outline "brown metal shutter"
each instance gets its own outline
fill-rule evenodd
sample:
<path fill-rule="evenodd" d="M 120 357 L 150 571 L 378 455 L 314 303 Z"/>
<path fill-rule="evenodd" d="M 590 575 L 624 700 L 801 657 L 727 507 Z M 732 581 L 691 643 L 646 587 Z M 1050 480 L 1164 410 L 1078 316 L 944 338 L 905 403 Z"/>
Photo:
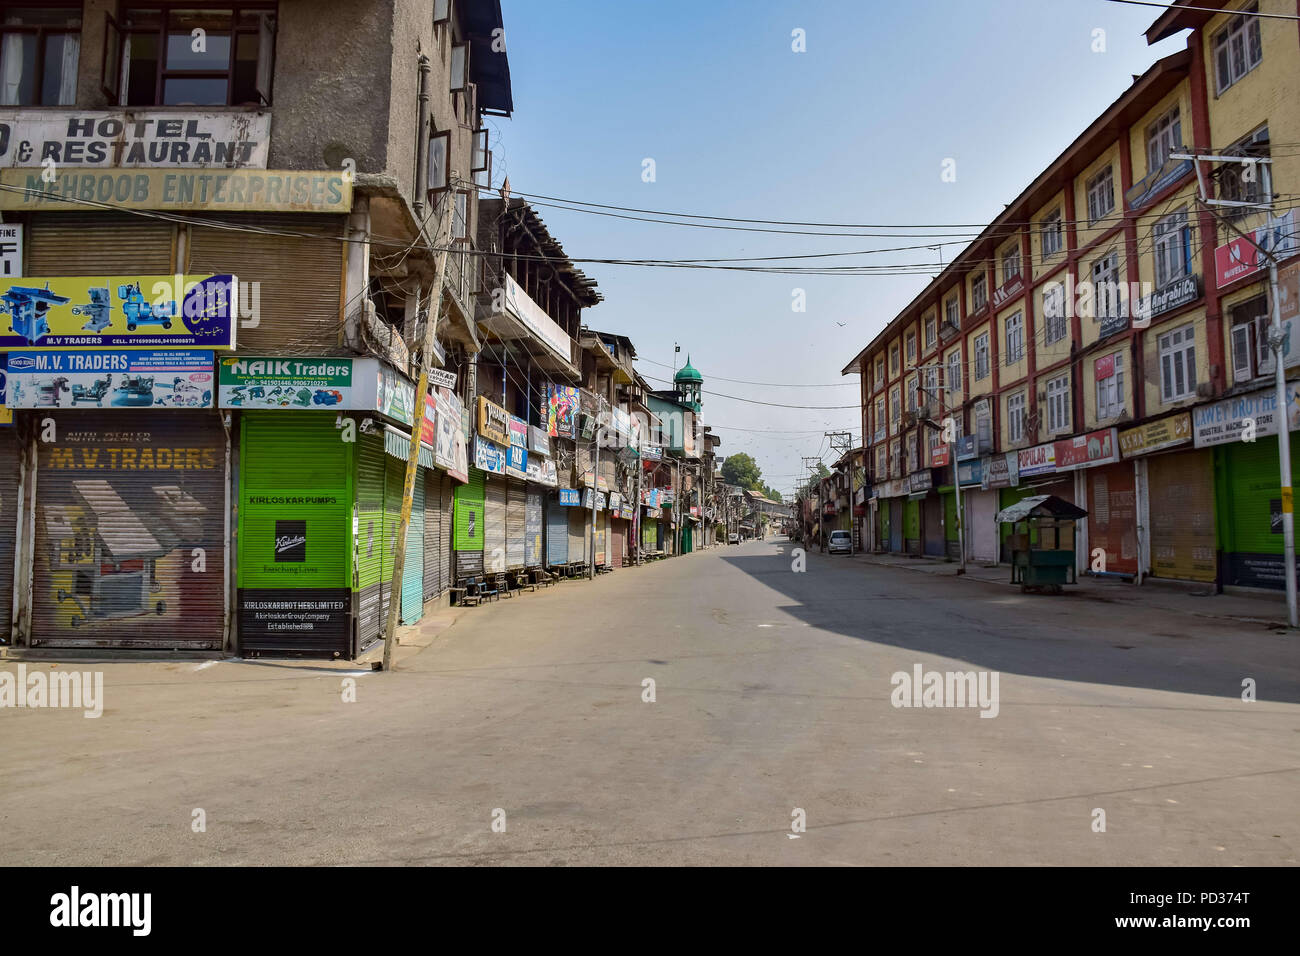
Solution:
<path fill-rule="evenodd" d="M 506 567 L 506 482 L 504 477 L 488 475 L 485 482 L 484 537 L 483 559 L 485 572 L 503 572 Z"/>
<path fill-rule="evenodd" d="M 610 565 L 615 568 L 622 568 L 626 538 L 627 523 L 620 519 L 614 519 L 610 521 L 611 527 Z"/>
<path fill-rule="evenodd" d="M 521 480 L 510 478 L 508 482 L 508 493 L 506 517 L 506 560 L 508 569 L 524 568 L 525 564 L 526 494 L 525 485 Z"/>
<path fill-rule="evenodd" d="M 335 216 L 259 214 L 255 216 L 222 216 L 229 224 L 277 231 L 308 234 L 311 238 L 260 234 L 202 226 L 191 227 L 185 271 L 194 274 L 235 274 L 242 283 L 259 282 L 260 324 L 251 328 L 241 323 L 236 339 L 241 353 L 267 349 L 279 354 L 318 354 L 335 350 L 341 342 L 340 297 L 344 251 L 344 218 Z"/>
<path fill-rule="evenodd" d="M 18 508 L 20 483 L 19 470 L 21 451 L 14 427 L 0 428 L 0 616 L 0 645 L 10 644 L 14 568 L 17 537 Z"/>
<path fill-rule="evenodd" d="M 1211 449 L 1153 456 L 1147 463 L 1149 507 L 1151 530 L 1150 553 L 1152 574 L 1161 577 L 1210 582 L 1216 580 L 1216 555 L 1213 458 Z"/>
<path fill-rule="evenodd" d="M 33 215 L 26 237 L 26 276 L 105 275 L 171 275 L 174 271 L 175 224 L 137 216 L 98 212 L 52 212 Z"/>
<path fill-rule="evenodd" d="M 1099 548 L 1105 550 L 1105 572 L 1136 575 L 1138 561 L 1136 519 L 1136 499 L 1133 461 L 1126 460 L 1118 463 L 1094 467 L 1085 471 L 1088 499 L 1087 516 L 1088 549 L 1090 554 Z"/>
<path fill-rule="evenodd" d="M 167 649 L 221 649 L 223 639 L 225 579 L 225 435 L 218 416 L 210 413 L 57 411 L 57 440 L 38 444 L 32 610 L 32 646 Z"/>

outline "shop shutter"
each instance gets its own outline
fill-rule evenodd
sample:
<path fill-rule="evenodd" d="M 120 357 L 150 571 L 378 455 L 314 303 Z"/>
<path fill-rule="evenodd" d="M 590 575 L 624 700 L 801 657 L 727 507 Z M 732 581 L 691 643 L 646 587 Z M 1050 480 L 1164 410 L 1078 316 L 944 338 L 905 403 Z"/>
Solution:
<path fill-rule="evenodd" d="M 1105 550 L 1106 572 L 1136 575 L 1137 569 L 1136 498 L 1135 491 L 1134 468 L 1132 461 L 1122 461 L 1114 464 L 1091 468 L 1085 472 L 1088 496 L 1087 516 L 1088 548 L 1090 553 L 1101 547 Z"/>
<path fill-rule="evenodd" d="M 221 650 L 225 611 L 225 433 L 216 413 L 121 411 L 113 412 L 54 412 L 57 440 L 38 444 L 31 639 L 33 646 Z"/>
<path fill-rule="evenodd" d="M 994 563 L 998 562 L 999 536 L 997 524 L 995 520 L 998 510 L 998 491 L 993 489 L 985 490 L 976 487 L 967 492 L 966 504 L 970 507 L 966 518 L 970 552 L 975 561 Z"/>
<path fill-rule="evenodd" d="M 1153 456 L 1147 462 L 1150 532 L 1151 571 L 1154 576 L 1210 582 L 1216 579 L 1216 550 L 1214 508 L 1213 452 L 1209 449 Z"/>
<path fill-rule="evenodd" d="M 920 501 L 908 498 L 904 504 L 904 515 L 906 547 L 908 553 L 915 554 L 920 553 L 921 544 L 920 537 Z"/>
<path fill-rule="evenodd" d="M 890 538 L 890 552 L 901 553 L 904 549 L 904 527 L 903 523 L 904 499 L 897 497 L 889 500 L 890 504 L 890 520 L 889 524 Z"/>
<path fill-rule="evenodd" d="M 594 542 L 596 561 L 597 566 L 607 563 L 607 512 L 598 511 L 596 515 L 595 524 Z"/>
<path fill-rule="evenodd" d="M 484 539 L 485 473 L 479 469 L 471 467 L 468 474 L 468 482 L 457 486 L 455 490 L 452 514 L 453 528 L 453 544 L 455 559 L 455 576 L 458 581 L 468 577 L 480 575 L 484 572 Z"/>
<path fill-rule="evenodd" d="M 486 572 L 503 572 L 506 568 L 506 483 L 503 477 L 489 475 L 486 480 L 485 487 L 484 558 L 484 568 Z"/>
<path fill-rule="evenodd" d="M 537 567 L 543 564 L 543 507 L 544 497 L 541 491 L 528 489 L 525 505 L 525 566 L 530 567 Z"/>
<path fill-rule="evenodd" d="M 352 444 L 341 443 L 333 412 L 256 413 L 241 415 L 240 434 L 238 603 L 239 649 L 244 656 L 297 656 L 333 659 L 351 657 L 351 533 L 353 506 Z"/>
<path fill-rule="evenodd" d="M 943 556 L 945 552 L 944 537 L 944 515 L 943 504 L 937 494 L 931 493 L 922 502 L 924 509 L 924 528 L 925 554 L 931 556 Z"/>
<path fill-rule="evenodd" d="M 559 566 L 568 563 L 568 508 L 561 506 L 557 500 L 549 499 L 546 506 L 546 562 L 548 566 Z"/>
<path fill-rule="evenodd" d="M 440 595 L 446 587 L 442 581 L 442 506 L 441 501 L 443 472 L 432 469 L 425 469 L 424 525 L 423 534 L 423 600 L 428 601 Z"/>
<path fill-rule="evenodd" d="M 580 507 L 570 507 L 568 511 L 568 535 L 569 541 L 568 552 L 568 562 L 573 563 L 587 563 L 587 549 L 586 534 L 589 521 L 588 510 Z"/>
<path fill-rule="evenodd" d="M 403 568 L 401 608 L 401 619 L 403 624 L 414 624 L 422 617 L 424 588 L 424 565 L 423 561 L 425 506 L 425 481 L 428 469 L 417 465 L 417 475 L 413 486 L 412 501 Z"/>
<path fill-rule="evenodd" d="M 342 327 L 339 316 L 342 267 L 347 244 L 340 241 L 346 220 L 341 216 L 253 214 L 220 216 L 225 223 L 307 235 L 311 238 L 251 233 L 196 225 L 191 228 L 185 272 L 196 274 L 235 274 L 242 284 L 258 282 L 260 319 L 256 327 L 240 326 L 237 339 L 241 352 L 269 350 L 277 354 L 316 354 L 336 348 L 342 341 Z"/>
<path fill-rule="evenodd" d="M 524 483 L 518 479 L 510 478 L 507 485 L 506 526 L 506 565 L 508 569 L 516 569 L 525 567 L 526 507 L 526 492 Z"/>
<path fill-rule="evenodd" d="M 620 519 L 616 519 L 611 522 L 611 541 L 610 550 L 611 566 L 615 568 L 623 567 L 627 523 Z"/>
<path fill-rule="evenodd" d="M 384 493 L 386 478 L 387 460 L 382 437 L 374 433 L 357 435 L 357 470 L 356 493 L 357 532 L 354 544 L 355 552 L 358 625 L 358 646 L 363 648 L 373 644 L 382 634 L 385 623 L 382 612 L 382 569 L 385 550 Z"/>
<path fill-rule="evenodd" d="M 398 547 L 405 474 L 405 462 L 385 453 L 385 481 L 383 523 L 385 535 L 381 569 L 381 593 L 382 597 L 380 609 L 383 626 L 386 627 L 392 593 L 392 579 Z M 400 592 L 396 597 L 400 603 L 401 597 Z"/>
<path fill-rule="evenodd" d="M 19 485 L 19 469 L 21 449 L 13 427 L 0 428 L 0 616 L 0 645 L 10 643 L 14 567 L 17 536 Z"/>
<path fill-rule="evenodd" d="M 653 519 L 643 518 L 641 524 L 641 546 L 643 551 L 651 551 L 657 549 L 656 545 L 657 533 L 656 526 L 657 522 Z"/>
<path fill-rule="evenodd" d="M 177 227 L 172 223 L 122 213 L 96 212 L 48 212 L 34 215 L 25 236 L 26 252 L 25 276 L 170 275 L 174 273 L 174 238 Z"/>
<path fill-rule="evenodd" d="M 1224 565 L 1223 580 L 1227 585 L 1281 589 L 1285 587 L 1278 446 L 1275 438 L 1253 442 L 1235 442 L 1218 448 L 1221 459 L 1226 514 L 1220 522 Z M 1300 442 L 1292 435 L 1292 475 L 1300 474 Z"/>

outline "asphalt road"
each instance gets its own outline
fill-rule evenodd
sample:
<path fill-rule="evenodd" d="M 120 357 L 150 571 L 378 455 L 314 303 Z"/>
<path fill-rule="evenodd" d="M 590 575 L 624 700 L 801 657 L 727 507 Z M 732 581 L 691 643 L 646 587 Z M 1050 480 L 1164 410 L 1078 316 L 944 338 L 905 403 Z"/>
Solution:
<path fill-rule="evenodd" d="M 1268 629 L 1167 613 L 1147 614 L 1081 597 L 1052 598 L 813 553 L 797 574 L 787 542 L 772 540 L 716 549 L 472 609 L 428 646 L 387 675 L 272 662 L 60 664 L 104 671 L 106 705 L 98 720 L 61 710 L 0 710 L 0 864 L 1211 864 L 1295 864 L 1300 856 L 1300 670 L 1296 639 Z M 980 717 L 980 707 L 895 707 L 891 676 L 923 671 L 997 673 L 996 717 Z M 1258 701 L 1240 699 L 1246 678 L 1254 680 Z M 356 702 L 342 700 L 347 677 L 355 681 Z"/>

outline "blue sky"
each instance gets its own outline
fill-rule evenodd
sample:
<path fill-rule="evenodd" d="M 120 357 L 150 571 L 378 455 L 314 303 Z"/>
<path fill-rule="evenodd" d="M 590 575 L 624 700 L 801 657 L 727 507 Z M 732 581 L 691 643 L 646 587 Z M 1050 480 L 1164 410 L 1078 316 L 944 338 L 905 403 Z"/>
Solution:
<path fill-rule="evenodd" d="M 515 105 L 513 119 L 492 119 L 495 183 L 508 173 L 513 191 L 647 209 L 760 219 L 894 224 L 987 223 L 1153 61 L 1186 45 L 1182 35 L 1148 48 L 1141 33 L 1160 11 L 1098 0 L 657 0 L 503 0 Z M 724 437 L 720 454 L 753 454 L 771 485 L 789 491 L 805 455 L 830 454 L 822 435 L 734 431 L 858 429 L 856 376 L 840 377 L 840 369 L 929 281 L 927 276 L 785 276 L 592 264 L 583 269 L 598 281 L 606 302 L 584 313 L 588 326 L 629 335 L 643 360 L 672 364 L 675 341 L 705 376 L 705 389 L 768 402 L 853 407 L 827 411 L 764 407 L 706 395 L 703 418 Z M 718 231 L 630 221 L 541 206 L 537 210 L 570 255 L 587 258 L 688 258 L 793 255 L 923 244 L 935 240 L 826 237 Z M 876 263 L 937 262 L 940 253 L 924 249 L 843 260 Z M 720 377 L 768 383 L 842 383 L 842 387 L 780 388 L 722 382 Z M 942 162 L 956 160 L 956 182 L 941 182 Z M 642 374 L 671 377 L 670 369 L 641 361 Z M 807 52 L 792 52 L 792 30 L 804 30 Z M 806 312 L 791 311 L 796 288 L 805 290 Z M 641 180 L 645 158 L 655 160 L 655 182 Z M 1105 30 L 1105 53 L 1091 50 L 1097 28 Z M 942 250 L 947 262 L 962 246 Z"/>

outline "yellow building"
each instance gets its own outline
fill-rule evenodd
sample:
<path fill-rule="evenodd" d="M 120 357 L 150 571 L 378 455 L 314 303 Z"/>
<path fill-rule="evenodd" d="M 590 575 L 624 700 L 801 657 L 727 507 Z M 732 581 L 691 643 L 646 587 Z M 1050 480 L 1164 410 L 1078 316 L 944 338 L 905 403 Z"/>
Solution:
<path fill-rule="evenodd" d="M 1264 19 L 1252 13 L 1297 15 L 1296 5 L 1282 0 L 1176 2 L 1146 32 L 1151 43 L 1187 30 L 1187 48 L 1158 61 L 1081 134 L 843 370 L 864 374 L 864 424 L 873 487 L 870 546 L 936 556 L 956 554 L 954 474 L 963 495 L 967 557 L 979 560 L 1006 560 L 995 512 L 1029 494 L 1051 493 L 1070 499 L 1091 513 L 1079 531 L 1079 568 L 1136 579 L 1148 575 L 1216 582 L 1222 586 L 1281 587 L 1280 535 L 1272 532 L 1279 493 L 1276 440 L 1234 441 L 1253 408 L 1265 419 L 1274 361 L 1267 342 L 1267 273 L 1237 229 L 1263 244 L 1276 234 L 1287 329 L 1300 314 L 1300 259 L 1285 261 L 1297 248 L 1292 184 L 1300 181 L 1300 31 L 1295 20 Z M 1270 233 L 1265 209 L 1206 205 L 1204 199 L 1262 203 L 1262 164 L 1191 160 L 1193 156 L 1268 158 L 1278 220 Z M 925 419 L 957 435 L 950 462 Z M 930 397 L 909 417 L 908 394 L 914 375 Z M 1300 334 L 1283 361 L 1300 365 Z"/>

